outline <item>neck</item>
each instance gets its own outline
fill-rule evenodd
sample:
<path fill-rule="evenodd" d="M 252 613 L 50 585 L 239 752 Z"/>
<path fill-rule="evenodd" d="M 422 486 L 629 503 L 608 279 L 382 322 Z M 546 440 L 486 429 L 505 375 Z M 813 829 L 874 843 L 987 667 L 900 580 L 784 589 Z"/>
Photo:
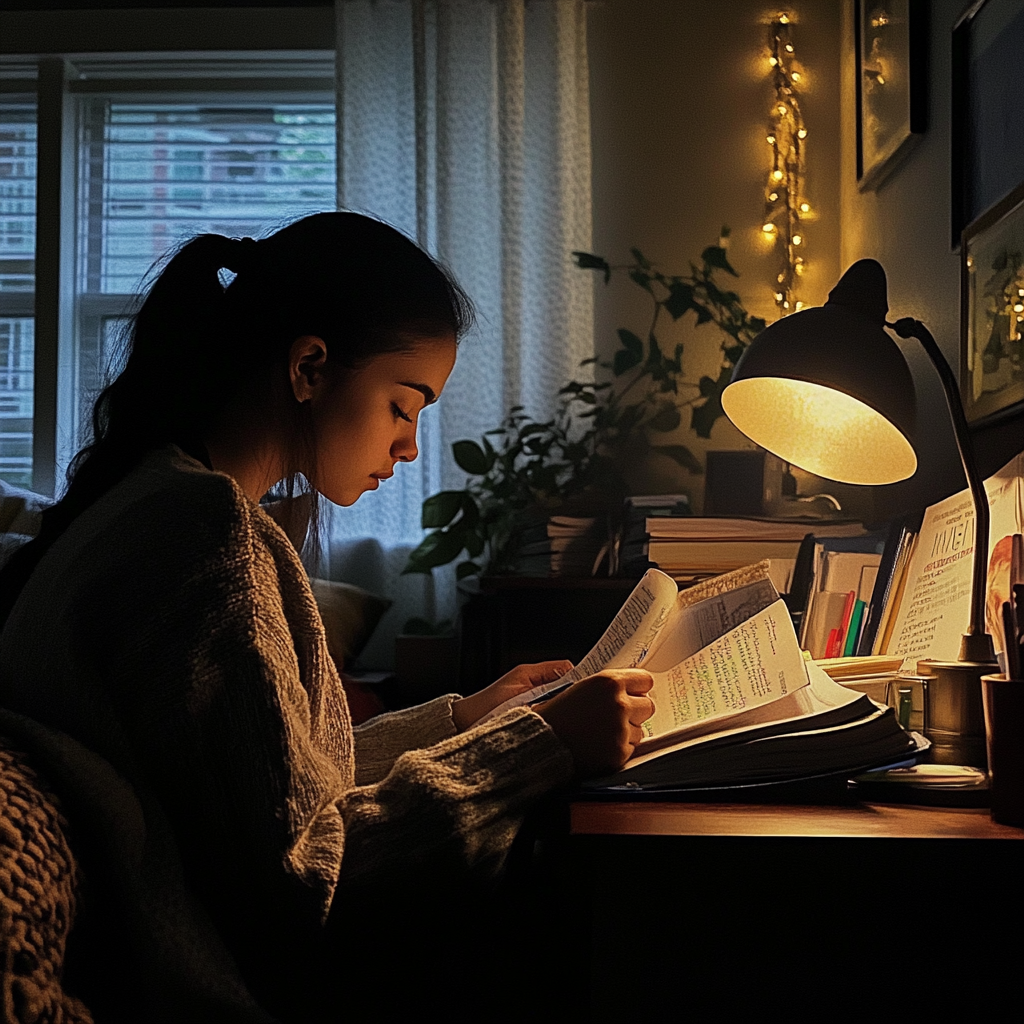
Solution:
<path fill-rule="evenodd" d="M 250 435 L 240 436 L 229 434 L 218 434 L 206 439 L 206 445 L 213 469 L 231 476 L 254 503 L 258 503 L 261 497 L 284 476 L 283 460 L 276 448 L 265 439 L 257 440 Z"/>

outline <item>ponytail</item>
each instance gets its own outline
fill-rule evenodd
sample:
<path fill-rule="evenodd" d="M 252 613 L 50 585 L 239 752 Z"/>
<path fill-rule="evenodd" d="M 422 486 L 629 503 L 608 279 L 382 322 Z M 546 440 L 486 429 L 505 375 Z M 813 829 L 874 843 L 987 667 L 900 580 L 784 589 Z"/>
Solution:
<path fill-rule="evenodd" d="M 123 335 L 124 367 L 100 393 L 92 411 L 92 440 L 71 460 L 65 496 L 43 513 L 39 536 L 18 550 L 0 572 L 0 629 L 28 579 L 48 549 L 80 514 L 122 479 L 151 451 L 170 442 L 208 463 L 203 442 L 226 411 L 240 400 L 284 433 L 290 466 L 278 495 L 311 494 L 307 560 L 316 561 L 320 516 L 315 476 L 316 450 L 308 406 L 280 400 L 291 342 L 307 333 L 325 339 L 333 364 L 344 372 L 379 353 L 407 348 L 411 337 L 462 335 L 472 321 L 472 307 L 450 275 L 404 235 L 374 219 L 351 213 L 323 213 L 304 218 L 261 240 L 201 234 L 178 248 L 155 277 Z M 221 275 L 226 269 L 236 276 L 226 284 Z"/>

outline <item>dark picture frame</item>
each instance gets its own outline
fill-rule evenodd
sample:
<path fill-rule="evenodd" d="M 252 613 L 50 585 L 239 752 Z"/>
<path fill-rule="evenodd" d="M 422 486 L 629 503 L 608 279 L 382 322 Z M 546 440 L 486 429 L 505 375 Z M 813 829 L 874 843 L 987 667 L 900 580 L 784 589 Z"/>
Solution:
<path fill-rule="evenodd" d="M 1007 196 L 967 227 L 961 235 L 961 303 L 960 388 L 966 417 L 971 427 L 992 424 L 1024 414 L 1024 182 Z"/>
<path fill-rule="evenodd" d="M 963 230 L 1024 180 L 1024 75 L 1020 73 L 1021 55 L 1024 51 L 1024 0 L 972 0 L 954 24 L 952 35 L 951 160 L 951 245 L 954 250 L 960 245 Z"/>
<path fill-rule="evenodd" d="M 857 143 L 856 150 L 858 187 L 862 191 L 878 188 L 903 162 L 927 129 L 928 0 L 855 0 L 855 19 Z"/>

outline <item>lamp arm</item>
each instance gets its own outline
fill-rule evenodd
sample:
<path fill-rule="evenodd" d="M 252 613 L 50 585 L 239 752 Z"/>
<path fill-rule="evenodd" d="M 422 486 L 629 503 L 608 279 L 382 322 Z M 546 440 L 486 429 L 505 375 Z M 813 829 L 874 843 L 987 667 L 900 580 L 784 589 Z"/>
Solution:
<path fill-rule="evenodd" d="M 973 566 L 969 631 L 962 637 L 959 661 L 983 663 L 996 661 L 992 640 L 986 629 L 985 612 L 985 599 L 987 583 L 987 561 L 990 527 L 990 514 L 988 498 L 977 469 L 959 389 L 950 367 L 929 330 L 920 321 L 907 317 L 887 325 L 901 338 L 915 337 L 921 344 L 934 366 L 942 383 L 964 472 L 972 494 L 975 512 L 975 545 Z"/>

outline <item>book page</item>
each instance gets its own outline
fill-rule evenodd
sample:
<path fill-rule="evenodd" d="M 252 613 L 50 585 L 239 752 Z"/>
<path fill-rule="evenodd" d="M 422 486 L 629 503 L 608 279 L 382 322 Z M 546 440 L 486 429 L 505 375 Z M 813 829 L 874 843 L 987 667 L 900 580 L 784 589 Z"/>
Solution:
<path fill-rule="evenodd" d="M 689 657 L 665 671 L 653 672 L 654 684 L 650 694 L 655 704 L 655 714 L 642 726 L 645 737 L 651 738 L 688 727 L 733 716 L 778 700 L 808 684 L 806 664 L 795 635 L 788 610 L 781 599 L 758 612 Z"/>
<path fill-rule="evenodd" d="M 928 508 L 923 518 L 917 542 L 910 558 L 903 595 L 895 615 L 891 637 L 884 653 L 902 657 L 909 666 L 922 658 L 954 660 L 958 657 L 961 637 L 969 625 L 973 559 L 975 554 L 975 518 L 971 493 L 965 490 Z M 989 561 L 989 597 L 999 606 L 997 594 L 1001 587 L 1004 574 L 999 571 L 1000 554 L 1009 551 L 1013 533 L 1022 531 L 1024 479 L 1024 458 L 1018 456 L 985 483 L 990 509 L 989 551 L 982 553 Z M 989 624 L 994 640 L 1001 635 Z"/>
<path fill-rule="evenodd" d="M 557 680 L 536 687 L 504 702 L 481 720 L 487 720 L 511 708 L 535 702 L 547 694 L 607 668 L 634 668 L 642 665 L 675 605 L 678 592 L 677 584 L 670 577 L 656 569 L 650 569 L 645 574 L 596 644 L 574 668 Z"/>

